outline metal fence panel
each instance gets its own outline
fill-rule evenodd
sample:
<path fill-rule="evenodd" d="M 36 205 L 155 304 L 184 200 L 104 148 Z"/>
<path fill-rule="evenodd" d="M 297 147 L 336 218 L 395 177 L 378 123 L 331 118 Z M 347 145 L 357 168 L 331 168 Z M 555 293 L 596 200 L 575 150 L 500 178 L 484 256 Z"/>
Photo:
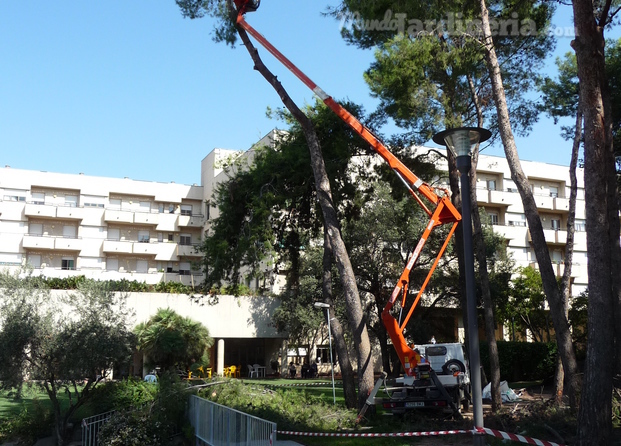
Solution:
<path fill-rule="evenodd" d="M 271 446 L 276 440 L 276 424 L 212 402 L 196 396 L 191 396 L 189 406 L 189 419 L 194 428 L 198 444 L 205 444 L 211 446 Z"/>
<path fill-rule="evenodd" d="M 82 424 L 82 446 L 97 446 L 97 438 L 100 427 L 116 412 L 114 411 L 108 412 L 86 418 L 83 419 Z"/>

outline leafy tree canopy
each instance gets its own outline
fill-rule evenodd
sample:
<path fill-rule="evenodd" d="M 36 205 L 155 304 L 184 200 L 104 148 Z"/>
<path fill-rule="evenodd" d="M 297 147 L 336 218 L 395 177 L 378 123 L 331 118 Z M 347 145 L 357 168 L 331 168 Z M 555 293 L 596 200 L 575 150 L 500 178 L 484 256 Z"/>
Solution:
<path fill-rule="evenodd" d="M 376 114 L 381 117 L 391 118 L 408 133 L 403 136 L 416 143 L 424 143 L 443 128 L 477 124 L 476 104 L 480 107 L 486 127 L 496 129 L 496 118 L 484 56 L 484 51 L 480 41 L 480 22 L 478 5 L 471 2 L 434 0 L 422 2 L 407 2 L 395 0 L 344 0 L 338 7 L 329 9 L 329 14 L 341 19 L 343 24 L 342 33 L 346 41 L 364 48 L 377 47 L 376 60 L 364 75 L 373 93 L 381 101 Z M 528 132 L 538 116 L 533 100 L 525 97 L 524 93 L 533 88 L 534 74 L 555 44 L 546 31 L 554 8 L 548 1 L 492 1 L 489 7 L 492 22 L 498 25 L 493 39 L 500 59 L 505 88 L 515 132 L 520 135 Z"/>
<path fill-rule="evenodd" d="M 558 70 L 557 78 L 544 77 L 539 82 L 539 88 L 542 94 L 542 103 L 540 108 L 555 120 L 556 124 L 561 117 L 575 117 L 579 102 L 579 84 L 576 57 L 574 52 L 567 52 L 563 58 L 557 58 L 556 63 Z M 606 42 L 605 52 L 606 62 L 605 69 L 610 93 L 612 118 L 613 146 L 615 151 L 618 183 L 621 192 L 621 39 L 617 40 L 610 40 Z M 563 138 L 568 139 L 573 138 L 575 125 L 561 127 Z"/>
<path fill-rule="evenodd" d="M 149 320 L 136 326 L 135 331 L 138 343 L 138 350 L 143 352 L 147 355 L 149 365 L 154 366 L 159 365 L 165 370 L 172 370 L 177 367 L 187 371 L 193 363 L 202 363 L 202 365 L 208 365 L 207 349 L 213 345 L 213 340 L 210 336 L 207 328 L 201 323 L 180 315 L 169 308 L 160 308 Z"/>
<path fill-rule="evenodd" d="M 75 292 L 53 298 L 41 278 L 33 276 L 27 271 L 13 274 L 3 271 L 0 275 L 0 375 L 0 389 L 20 388 L 28 380 L 42 387 L 51 400 L 54 410 L 58 440 L 61 445 L 66 438 L 67 423 L 72 414 L 87 401 L 93 388 L 100 382 L 115 363 L 127 363 L 132 354 L 133 335 L 127 328 L 131 314 L 125 307 L 124 296 L 111 292 L 104 283 L 89 282 L 81 284 Z M 62 392 L 71 395 L 68 408 L 59 404 L 58 395 Z"/>

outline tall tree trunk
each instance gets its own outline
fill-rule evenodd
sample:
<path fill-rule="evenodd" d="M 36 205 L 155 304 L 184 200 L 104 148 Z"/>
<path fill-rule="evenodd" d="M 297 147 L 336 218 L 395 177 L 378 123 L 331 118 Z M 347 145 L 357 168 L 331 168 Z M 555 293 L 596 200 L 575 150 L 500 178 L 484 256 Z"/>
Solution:
<path fill-rule="evenodd" d="M 490 364 L 490 373 L 492 408 L 492 412 L 497 412 L 502 406 L 502 400 L 500 386 L 500 369 L 497 344 L 495 333 L 495 322 L 493 310 L 493 305 L 491 297 L 486 252 L 479 209 L 477 205 L 476 186 L 477 178 L 476 169 L 478 164 L 479 152 L 478 145 L 474 150 L 472 156 L 472 165 L 470 179 L 471 202 L 475 204 L 472 208 L 473 236 L 474 249 L 479 268 L 480 285 L 482 296 L 484 311 L 485 331 L 488 344 Z M 468 82 L 476 109 L 478 126 L 483 127 L 483 116 L 478 97 L 472 78 L 468 75 Z"/>
<path fill-rule="evenodd" d="M 501 73 L 493 42 L 488 13 L 485 0 L 479 0 L 481 11 L 482 28 L 486 59 L 492 87 L 492 91 L 497 113 L 498 125 L 507 161 L 511 171 L 511 175 L 520 194 L 528 224 L 534 250 L 553 321 L 559 352 L 561 356 L 567 382 L 567 391 L 571 407 L 575 409 L 577 405 L 576 399 L 578 383 L 577 366 L 568 319 L 565 316 L 564 306 L 551 261 L 536 203 L 527 178 L 521 167 L 509 117 L 509 113 L 503 86 Z"/>
<path fill-rule="evenodd" d="M 374 384 L 373 376 L 374 360 L 372 356 L 370 341 L 354 274 L 346 248 L 341 236 L 337 214 L 332 198 L 331 191 L 319 142 L 311 121 L 297 106 L 274 74 L 264 65 L 257 51 L 244 29 L 237 27 L 238 33 L 254 63 L 254 68 L 267 80 L 277 93 L 285 106 L 299 123 L 305 135 L 310 153 L 317 197 L 323 214 L 324 222 L 333 252 L 345 298 L 348 320 L 357 354 L 358 370 L 358 407 L 362 408 Z"/>
<path fill-rule="evenodd" d="M 616 197 L 616 178 L 614 179 L 614 157 L 612 143 L 612 126 L 610 100 L 605 73 L 604 30 L 611 1 L 607 1 L 598 13 L 601 17 L 599 24 L 596 18 L 592 0 L 572 0 L 576 37 L 572 44 L 576 54 L 581 102 L 584 118 L 584 163 L 589 296 L 587 326 L 587 354 L 578 423 L 578 444 L 610 444 L 612 431 L 612 388 L 614 359 L 619 353 L 615 351 L 615 307 L 619 300 L 619 221 Z"/>
<path fill-rule="evenodd" d="M 335 344 L 337 355 L 342 377 L 345 403 L 348 408 L 357 408 L 357 400 L 355 388 L 355 379 L 343 330 L 338 318 L 334 317 L 329 322 Z M 332 288 L 332 272 L 331 274 L 333 254 L 329 237 L 324 227 L 324 244 L 323 267 L 323 274 L 322 287 L 324 302 L 333 307 Z"/>
<path fill-rule="evenodd" d="M 575 221 L 577 190 L 577 179 L 576 172 L 578 161 L 579 152 L 582 136 L 583 115 L 579 99 L 576 115 L 575 129 L 569 170 L 570 182 L 569 212 L 567 219 L 567 236 L 565 252 L 564 267 L 561 283 L 561 293 L 566 317 L 568 317 L 569 307 L 569 300 L 571 296 L 571 274 L 572 270 L 575 232 Z M 557 356 L 554 384 L 555 392 L 555 402 L 560 405 L 562 402 L 564 379 L 564 372 L 560 356 Z"/>

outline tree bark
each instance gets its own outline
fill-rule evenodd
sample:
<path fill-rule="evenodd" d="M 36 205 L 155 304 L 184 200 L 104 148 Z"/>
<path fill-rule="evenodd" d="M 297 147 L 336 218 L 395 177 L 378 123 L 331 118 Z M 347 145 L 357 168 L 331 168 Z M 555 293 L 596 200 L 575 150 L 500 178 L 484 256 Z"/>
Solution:
<path fill-rule="evenodd" d="M 347 408 L 357 408 L 357 400 L 355 388 L 355 379 L 344 334 L 343 329 L 338 318 L 334 317 L 329 321 L 335 345 L 337 355 L 342 377 L 345 403 Z M 331 274 L 333 254 L 329 237 L 324 227 L 324 244 L 323 267 L 323 274 L 322 287 L 324 302 L 334 307 L 332 292 L 332 272 Z"/>
<path fill-rule="evenodd" d="M 267 80 L 277 93 L 285 106 L 299 123 L 305 135 L 309 149 L 317 196 L 324 219 L 324 223 L 332 248 L 345 298 L 348 320 L 357 354 L 358 366 L 358 407 L 362 408 L 374 384 L 373 376 L 374 360 L 372 356 L 370 341 L 354 274 L 346 248 L 341 236 L 337 214 L 332 198 L 331 191 L 319 142 L 311 121 L 297 106 L 274 74 L 264 65 L 257 51 L 244 29 L 237 27 L 238 33 L 254 63 L 254 68 Z"/>
<path fill-rule="evenodd" d="M 581 104 L 584 115 L 584 163 L 588 268 L 588 282 L 587 355 L 578 422 L 578 444 L 610 444 L 612 433 L 612 385 L 614 373 L 613 364 L 619 352 L 615 350 L 615 331 L 621 321 L 615 321 L 615 313 L 620 298 L 619 275 L 619 223 L 612 137 L 612 125 L 610 99 L 605 73 L 604 32 L 611 1 L 607 1 L 598 12 L 600 18 L 598 23 L 591 0 L 572 0 L 576 37 L 572 44 L 576 53 Z"/>
<path fill-rule="evenodd" d="M 561 293 L 564 305 L 565 317 L 568 317 L 569 307 L 569 300 L 571 296 L 571 277 L 573 258 L 575 231 L 575 219 L 577 192 L 577 179 L 576 172 L 578 161 L 579 152 L 582 136 L 583 115 L 579 99 L 576 115 L 575 129 L 569 170 L 570 182 L 569 213 L 567 219 L 567 236 L 565 254 L 563 275 L 561 281 Z M 564 382 L 564 372 L 560 356 L 557 356 L 554 384 L 555 392 L 555 404 L 561 405 L 562 401 Z"/>
<path fill-rule="evenodd" d="M 569 323 L 565 315 L 563 302 L 551 261 L 536 203 L 527 178 L 521 167 L 509 117 L 509 113 L 503 86 L 501 73 L 493 42 L 488 13 L 485 0 L 479 0 L 480 4 L 483 36 L 483 42 L 488 69 L 492 86 L 492 91 L 497 113 L 499 131 L 503 144 L 507 161 L 511 171 L 511 176 L 520 194 L 528 224 L 534 250 L 553 321 L 559 353 L 563 362 L 570 405 L 574 410 L 577 406 L 576 398 L 578 383 L 577 364 L 573 347 Z"/>

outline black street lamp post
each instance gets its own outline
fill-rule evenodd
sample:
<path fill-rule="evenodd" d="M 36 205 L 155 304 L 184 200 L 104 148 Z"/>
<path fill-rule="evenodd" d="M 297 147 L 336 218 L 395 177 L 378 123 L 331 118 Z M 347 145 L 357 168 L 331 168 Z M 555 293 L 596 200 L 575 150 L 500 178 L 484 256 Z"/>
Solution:
<path fill-rule="evenodd" d="M 437 144 L 446 146 L 456 158 L 456 162 L 460 175 L 462 206 L 462 222 L 464 245 L 464 259 L 467 305 L 470 371 L 470 375 L 472 391 L 473 414 L 475 429 L 483 428 L 483 417 L 480 360 L 478 329 L 476 306 L 476 295 L 471 210 L 471 206 L 469 174 L 471 169 L 471 151 L 473 146 L 490 138 L 492 133 L 486 129 L 475 127 L 462 127 L 453 129 L 448 129 L 435 135 L 432 140 Z M 474 435 L 474 445 L 484 445 L 484 435 Z"/>
<path fill-rule="evenodd" d="M 320 302 L 315 302 L 314 305 L 317 308 L 321 308 L 326 310 L 327 314 L 327 320 L 329 335 L 330 360 L 331 363 L 332 377 L 333 403 L 334 405 L 336 404 L 335 391 L 334 367 L 334 363 L 332 353 L 332 339 L 331 330 L 330 323 L 331 325 L 330 310 L 330 305 L 326 303 Z"/>

